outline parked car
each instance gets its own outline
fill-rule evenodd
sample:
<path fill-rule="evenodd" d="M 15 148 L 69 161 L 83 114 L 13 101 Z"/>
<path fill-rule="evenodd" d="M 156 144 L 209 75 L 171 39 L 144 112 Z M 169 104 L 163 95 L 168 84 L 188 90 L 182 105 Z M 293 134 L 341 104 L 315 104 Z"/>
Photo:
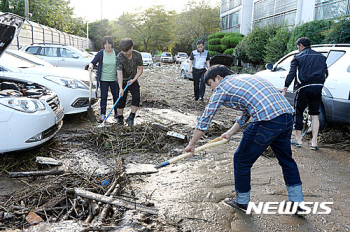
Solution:
<path fill-rule="evenodd" d="M 173 62 L 173 58 L 171 53 L 169 52 L 164 52 L 161 54 L 160 61 L 160 62 L 167 63 L 165 62 L 171 63 Z"/>
<path fill-rule="evenodd" d="M 149 53 L 144 52 L 140 52 L 142 56 L 143 64 L 143 66 L 153 67 L 153 62 L 152 55 Z"/>
<path fill-rule="evenodd" d="M 180 73 L 181 78 L 193 80 L 192 74 L 192 72 L 190 76 L 188 73 L 189 67 L 189 59 L 186 59 L 185 61 L 181 63 L 180 68 L 179 75 Z"/>
<path fill-rule="evenodd" d="M 56 66 L 63 67 L 81 69 L 87 70 L 89 64 L 92 60 L 95 57 L 85 51 L 82 51 L 74 47 L 66 45 L 52 44 L 32 44 L 22 48 L 23 51 L 26 51 L 41 58 L 42 59 Z"/>
<path fill-rule="evenodd" d="M 63 109 L 61 106 L 60 101 L 56 94 L 47 88 L 32 81 L 21 80 L 22 74 L 20 74 L 16 77 L 0 77 L 0 153 L 29 149 L 40 145 L 52 138 L 58 131 L 61 127 L 63 122 Z M 2 49 L 0 49 L 0 58 L 15 37 L 23 24 L 24 18 L 8 13 L 0 14 L 0 44 L 2 44 Z"/>
<path fill-rule="evenodd" d="M 38 83 L 49 88 L 57 93 L 64 109 L 64 114 L 70 114 L 79 113 L 87 111 L 89 104 L 89 87 L 79 80 L 67 77 L 66 73 L 57 71 L 52 67 L 48 67 L 37 64 L 26 59 L 24 59 L 6 52 L 0 59 L 0 76 L 15 77 L 22 73 L 22 79 Z M 96 93 L 93 90 L 92 104 L 97 101 Z"/>
<path fill-rule="evenodd" d="M 185 61 L 188 57 L 187 53 L 182 52 L 178 52 L 174 57 L 175 63 L 181 63 Z"/>
<path fill-rule="evenodd" d="M 47 62 L 32 54 L 25 51 L 19 50 L 7 50 L 6 53 L 8 53 L 13 56 L 32 62 L 39 66 L 44 66 L 47 68 L 45 69 L 41 69 L 43 74 L 47 74 L 48 72 L 53 73 L 56 75 L 60 75 L 71 78 L 79 80 L 86 84 L 88 87 L 90 83 L 89 73 L 90 72 L 86 70 L 74 69 L 59 67 L 55 66 Z M 96 74 L 92 72 L 93 88 L 96 88 Z"/>
<path fill-rule="evenodd" d="M 327 63 L 329 74 L 328 78 L 326 79 L 322 93 L 322 102 L 320 106 L 320 113 L 319 117 L 320 121 L 320 129 L 324 129 L 328 123 L 341 124 L 350 124 L 350 77 L 350 44 L 335 44 L 333 45 L 317 45 L 311 46 L 314 50 L 321 53 L 327 57 Z M 285 78 L 289 72 L 291 62 L 294 55 L 299 51 L 293 51 L 285 56 L 273 65 L 268 63 L 266 66 L 267 70 L 261 71 L 255 74 L 255 75 L 266 79 L 274 85 L 278 89 L 281 91 L 284 87 Z M 305 125 L 302 133 L 310 132 L 311 120 L 308 114 L 308 110 L 304 112 L 305 118 Z M 293 105 L 295 95 L 293 91 L 294 82 L 292 83 L 288 89 L 286 96 L 289 102 Z"/>

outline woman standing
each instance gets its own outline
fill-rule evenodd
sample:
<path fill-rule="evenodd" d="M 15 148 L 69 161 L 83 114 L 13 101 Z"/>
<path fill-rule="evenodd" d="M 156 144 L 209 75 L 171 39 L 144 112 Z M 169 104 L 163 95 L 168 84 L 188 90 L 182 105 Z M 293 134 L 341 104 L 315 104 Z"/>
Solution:
<path fill-rule="evenodd" d="M 100 121 L 104 120 L 106 116 L 106 109 L 108 93 L 108 88 L 110 87 L 113 98 L 113 103 L 115 103 L 118 97 L 117 90 L 117 78 L 116 61 L 116 57 L 119 52 L 118 50 L 114 48 L 114 43 L 111 37 L 107 36 L 103 37 L 102 45 L 103 49 L 99 51 L 89 65 L 89 71 L 92 71 L 94 66 L 98 63 L 97 80 L 97 90 L 100 84 L 101 94 L 101 99 L 100 103 L 101 113 Z M 114 111 L 115 113 L 115 117 L 117 117 L 117 108 L 115 107 Z"/>

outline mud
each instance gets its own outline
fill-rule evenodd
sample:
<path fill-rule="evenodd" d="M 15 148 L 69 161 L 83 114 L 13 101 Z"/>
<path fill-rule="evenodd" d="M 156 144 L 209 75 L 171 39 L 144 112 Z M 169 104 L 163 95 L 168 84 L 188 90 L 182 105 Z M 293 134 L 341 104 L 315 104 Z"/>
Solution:
<path fill-rule="evenodd" d="M 257 231 L 350 231 L 350 176 L 349 172 L 350 154 L 347 150 L 349 141 L 347 133 L 337 127 L 334 131 L 321 133 L 320 149 L 312 152 L 306 140 L 301 148 L 293 148 L 293 153 L 302 177 L 305 202 L 333 202 L 332 211 L 329 215 L 311 214 L 303 218 L 292 215 L 247 215 L 224 204 L 223 200 L 234 195 L 233 169 L 232 162 L 233 154 L 240 141 L 241 133 L 237 134 L 228 144 L 209 149 L 160 169 L 156 173 L 145 175 L 126 175 L 119 196 L 136 199 L 140 203 L 159 209 L 158 214 L 153 216 L 147 215 L 134 210 L 120 211 L 120 216 L 110 216 L 98 227 L 94 224 L 87 224 L 80 220 L 61 220 L 43 216 L 45 222 L 35 226 L 29 226 L 25 223 L 10 223 L 9 219 L 0 219 L 0 230 L 26 228 L 26 231 L 114 231 Z M 87 179 L 100 186 L 102 181 L 109 179 L 117 172 L 122 172 L 127 164 L 141 164 L 156 165 L 182 153 L 190 137 L 196 122 L 196 117 L 202 113 L 212 91 L 207 89 L 204 101 L 194 102 L 193 97 L 193 81 L 181 79 L 178 70 L 178 66 L 169 64 L 146 70 L 140 79 L 142 103 L 136 117 L 134 129 L 126 127 L 118 128 L 112 114 L 106 123 L 106 128 L 98 129 L 96 124 L 91 124 L 86 113 L 65 117 L 62 130 L 45 146 L 28 152 L 6 154 L 1 157 L 0 206 L 5 206 L 8 201 L 15 201 L 10 196 L 17 196 L 44 182 L 57 181 L 57 177 L 27 178 L 11 179 L 6 176 L 6 171 L 27 171 L 46 167 L 38 167 L 33 161 L 37 155 L 56 158 L 65 164 L 61 167 L 67 174 L 73 171 L 75 177 L 80 176 L 85 178 L 73 181 L 82 184 Z M 259 158 L 252 169 L 252 185 L 251 200 L 255 202 L 280 202 L 288 199 L 280 167 L 273 155 L 264 155 Z M 232 126 L 239 113 L 222 107 L 218 112 L 208 132 L 199 142 L 198 146 L 210 141 Z M 167 129 L 185 135 L 184 140 L 166 136 Z M 344 138 L 342 146 L 336 146 L 329 141 L 331 136 Z M 127 117 L 130 111 L 130 98 L 123 116 Z M 99 104 L 94 104 L 95 117 L 99 117 Z M 154 127 L 154 123 L 164 125 L 165 130 Z M 112 101 L 110 97 L 108 109 L 112 108 Z"/>

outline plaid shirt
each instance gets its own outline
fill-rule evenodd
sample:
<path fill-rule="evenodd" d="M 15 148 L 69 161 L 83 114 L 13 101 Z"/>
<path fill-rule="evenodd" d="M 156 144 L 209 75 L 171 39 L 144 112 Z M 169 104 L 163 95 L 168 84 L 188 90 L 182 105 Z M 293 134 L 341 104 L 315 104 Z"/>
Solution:
<path fill-rule="evenodd" d="M 242 111 L 242 115 L 236 120 L 243 127 L 252 116 L 252 122 L 267 121 L 286 113 L 293 113 L 293 109 L 286 99 L 283 96 L 274 86 L 264 79 L 255 76 L 247 75 L 240 75 L 238 76 L 234 75 L 232 76 L 226 76 L 213 92 L 208 104 L 205 109 L 203 115 L 197 118 L 197 124 L 196 128 L 202 131 L 206 131 L 208 128 L 212 119 L 220 107 L 222 105 L 237 110 Z"/>

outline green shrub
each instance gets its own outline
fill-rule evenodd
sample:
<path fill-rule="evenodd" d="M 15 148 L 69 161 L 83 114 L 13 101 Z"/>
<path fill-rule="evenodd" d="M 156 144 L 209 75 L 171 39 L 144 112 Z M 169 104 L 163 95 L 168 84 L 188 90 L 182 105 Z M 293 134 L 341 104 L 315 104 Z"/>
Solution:
<path fill-rule="evenodd" d="M 231 69 L 233 71 L 237 74 L 241 73 L 241 70 L 244 68 L 240 66 L 232 66 Z"/>
<path fill-rule="evenodd" d="M 272 25 L 268 25 L 261 27 L 254 27 L 254 29 L 248 33 L 248 34 L 245 39 L 245 43 L 244 50 L 248 57 L 250 61 L 254 64 L 259 64 L 263 63 L 265 55 L 266 55 L 265 46 L 270 38 L 274 37 L 276 34 L 277 30 L 279 30 L 282 26 L 283 25 L 270 24 Z"/>
<path fill-rule="evenodd" d="M 209 43 L 208 48 L 209 51 L 214 51 L 220 53 L 222 53 L 228 48 L 224 45 L 210 45 Z"/>
<path fill-rule="evenodd" d="M 212 34 L 208 37 L 209 41 L 211 39 L 218 38 L 222 38 L 228 33 L 222 32 L 218 32 L 213 34 Z"/>
<path fill-rule="evenodd" d="M 225 54 L 233 55 L 234 48 L 228 48 L 230 49 L 227 49 L 222 53 Z"/>
<path fill-rule="evenodd" d="M 301 37 L 306 37 L 310 39 L 311 44 L 321 44 L 325 43 L 325 38 L 327 33 L 331 27 L 333 23 L 333 21 L 329 20 L 314 20 L 316 21 L 311 21 L 303 24 L 299 26 L 295 27 L 291 37 L 287 45 L 287 51 L 290 52 L 297 49 L 295 42 Z"/>
<path fill-rule="evenodd" d="M 209 56 L 212 57 L 217 54 L 221 54 L 219 52 L 213 51 L 209 51 Z"/>
<path fill-rule="evenodd" d="M 240 41 L 243 40 L 244 35 L 243 35 L 239 33 L 227 33 L 221 40 L 221 44 L 223 44 L 225 45 L 229 48 L 235 48 Z"/>
<path fill-rule="evenodd" d="M 215 38 L 213 39 L 209 39 L 208 42 L 209 45 L 220 45 L 221 43 L 221 39 L 219 38 Z"/>
<path fill-rule="evenodd" d="M 245 44 L 245 39 L 243 39 L 235 48 L 233 54 L 237 59 L 242 61 L 246 63 L 250 61 L 245 51 L 245 47 L 246 43 Z"/>
<path fill-rule="evenodd" d="M 274 63 L 288 53 L 287 48 L 287 44 L 292 34 L 292 30 L 287 27 L 281 27 L 273 38 L 269 38 L 269 39 L 265 47 L 266 55 L 264 59 L 265 63 Z"/>
<path fill-rule="evenodd" d="M 327 43 L 350 43 L 350 17 L 348 16 L 344 16 L 335 20 L 334 24 L 333 24 L 328 32 L 327 34 L 326 32 L 326 37 L 325 39 Z"/>

